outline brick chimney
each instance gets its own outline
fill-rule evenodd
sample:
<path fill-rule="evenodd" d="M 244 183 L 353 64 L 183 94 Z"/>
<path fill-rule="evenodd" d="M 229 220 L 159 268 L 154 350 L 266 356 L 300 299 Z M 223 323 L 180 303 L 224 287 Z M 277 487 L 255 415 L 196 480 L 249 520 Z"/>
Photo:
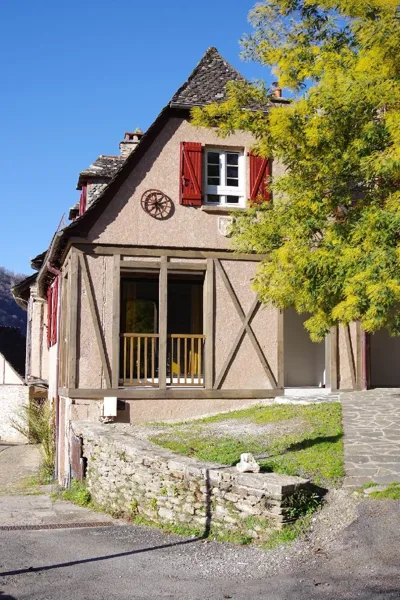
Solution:
<path fill-rule="evenodd" d="M 143 133 L 140 128 L 136 128 L 135 132 L 126 132 L 124 136 L 124 140 L 119 143 L 120 153 L 123 158 L 127 158 L 130 154 L 138 145 L 143 135 Z"/>

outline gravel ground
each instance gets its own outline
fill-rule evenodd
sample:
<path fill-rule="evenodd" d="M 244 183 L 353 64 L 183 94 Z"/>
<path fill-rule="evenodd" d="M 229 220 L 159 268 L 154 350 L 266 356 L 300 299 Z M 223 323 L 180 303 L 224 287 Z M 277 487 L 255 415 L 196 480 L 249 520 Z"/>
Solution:
<path fill-rule="evenodd" d="M 400 596 L 400 563 L 399 559 L 400 533 L 400 502 L 362 500 L 359 504 L 346 492 L 339 491 L 332 494 L 323 512 L 315 519 L 313 529 L 308 540 L 298 542 L 291 547 L 265 552 L 254 548 L 234 546 L 169 535 L 155 529 L 130 526 L 85 530 L 81 529 L 54 531 L 2 532 L 0 539 L 0 597 L 10 600 L 116 600 L 221 600 L 229 598 L 236 600 L 373 600 L 397 600 Z"/>

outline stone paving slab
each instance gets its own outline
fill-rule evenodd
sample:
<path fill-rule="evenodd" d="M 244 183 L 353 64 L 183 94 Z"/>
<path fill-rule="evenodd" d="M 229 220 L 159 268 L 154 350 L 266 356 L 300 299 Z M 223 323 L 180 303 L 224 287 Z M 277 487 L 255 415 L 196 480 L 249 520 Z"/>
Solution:
<path fill-rule="evenodd" d="M 362 392 L 350 392 L 341 394 L 340 398 L 342 406 L 344 433 L 345 486 L 354 486 L 358 487 L 366 483 L 373 482 L 383 484 L 400 480 L 400 389 L 390 389 L 369 390 Z"/>
<path fill-rule="evenodd" d="M 19 496 L 0 496 L 0 526 L 45 525 L 54 524 L 60 525 L 62 524 L 81 523 L 108 522 L 117 524 L 118 522 L 108 515 L 75 505 L 71 503 L 59 500 L 52 500 L 48 495 L 40 494 L 41 495 Z"/>

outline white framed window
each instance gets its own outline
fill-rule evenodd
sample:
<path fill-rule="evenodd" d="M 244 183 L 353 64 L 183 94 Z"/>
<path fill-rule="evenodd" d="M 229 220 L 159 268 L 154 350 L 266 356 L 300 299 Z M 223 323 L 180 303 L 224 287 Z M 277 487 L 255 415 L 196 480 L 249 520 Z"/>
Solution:
<path fill-rule="evenodd" d="M 244 154 L 242 151 L 205 148 L 205 203 L 209 205 L 220 205 L 245 207 L 245 169 Z"/>

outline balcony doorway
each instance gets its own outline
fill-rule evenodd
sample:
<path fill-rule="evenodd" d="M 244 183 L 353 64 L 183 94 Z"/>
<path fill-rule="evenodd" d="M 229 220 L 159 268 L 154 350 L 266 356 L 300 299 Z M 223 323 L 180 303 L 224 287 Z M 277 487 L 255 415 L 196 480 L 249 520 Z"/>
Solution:
<path fill-rule="evenodd" d="M 150 274 L 131 275 L 121 280 L 121 316 L 120 329 L 121 333 L 120 356 L 120 383 L 124 386 L 159 386 L 159 358 L 160 354 L 159 315 L 159 274 Z M 203 317 L 203 275 L 168 274 L 167 311 L 166 386 L 204 386 L 204 352 Z"/>

